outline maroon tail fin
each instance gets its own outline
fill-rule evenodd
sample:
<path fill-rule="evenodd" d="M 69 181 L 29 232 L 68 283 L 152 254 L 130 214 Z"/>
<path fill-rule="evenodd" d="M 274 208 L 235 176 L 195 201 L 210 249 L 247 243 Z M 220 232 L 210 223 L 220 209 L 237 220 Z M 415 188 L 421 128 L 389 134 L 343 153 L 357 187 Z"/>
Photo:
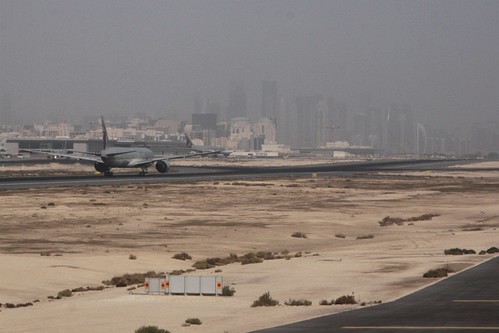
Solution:
<path fill-rule="evenodd" d="M 101 120 L 103 135 L 103 149 L 107 149 L 106 148 L 108 145 L 109 141 L 107 131 L 104 120 L 104 118 L 102 115 Z"/>

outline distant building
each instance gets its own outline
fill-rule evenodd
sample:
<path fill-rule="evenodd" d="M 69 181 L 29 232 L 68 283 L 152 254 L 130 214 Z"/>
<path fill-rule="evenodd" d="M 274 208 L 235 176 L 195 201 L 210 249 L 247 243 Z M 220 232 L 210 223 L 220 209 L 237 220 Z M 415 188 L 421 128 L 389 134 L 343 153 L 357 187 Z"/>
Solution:
<path fill-rule="evenodd" d="M 247 117 L 247 99 L 244 87 L 244 83 L 241 81 L 232 81 L 230 85 L 229 98 L 229 103 L 227 115 L 229 120 L 240 117 Z"/>
<path fill-rule="evenodd" d="M 240 118 L 234 118 L 231 120 L 230 127 L 230 131 L 229 138 L 232 140 L 250 139 L 252 135 L 251 124 L 248 119 L 243 117 L 238 117 Z"/>
<path fill-rule="evenodd" d="M 396 154 L 416 154 L 416 123 L 413 116 L 411 108 L 407 105 L 400 107 L 396 105 L 392 105 L 389 110 L 387 117 L 387 138 L 386 149 L 389 153 Z"/>
<path fill-rule="evenodd" d="M 261 112 L 262 110 L 261 116 L 275 121 L 278 114 L 279 102 L 278 98 L 277 81 L 262 81 L 262 97 Z"/>
<path fill-rule="evenodd" d="M 217 114 L 207 113 L 203 113 L 199 114 L 192 114 L 192 123 L 193 129 L 200 130 L 212 130 L 216 131 L 217 129 Z"/>
<path fill-rule="evenodd" d="M 165 134 L 170 135 L 178 133 L 180 125 L 179 121 L 173 120 L 164 119 L 160 119 L 155 122 L 153 126 L 155 129 L 163 131 Z"/>
<path fill-rule="evenodd" d="M 0 125 L 12 125 L 13 121 L 13 103 L 12 98 L 8 95 L 4 95 L 0 97 Z"/>
<path fill-rule="evenodd" d="M 275 144 L 276 142 L 276 127 L 274 122 L 268 118 L 261 118 L 259 121 L 254 124 L 253 123 L 252 129 L 253 135 L 256 137 L 263 137 L 264 139 L 264 143 L 267 144 Z"/>
<path fill-rule="evenodd" d="M 313 148 L 326 145 L 326 127 L 328 126 L 327 121 L 327 104 L 321 95 L 317 95 L 313 96 L 302 96 L 296 97 L 297 129 L 297 143 L 299 147 L 306 147 Z"/>

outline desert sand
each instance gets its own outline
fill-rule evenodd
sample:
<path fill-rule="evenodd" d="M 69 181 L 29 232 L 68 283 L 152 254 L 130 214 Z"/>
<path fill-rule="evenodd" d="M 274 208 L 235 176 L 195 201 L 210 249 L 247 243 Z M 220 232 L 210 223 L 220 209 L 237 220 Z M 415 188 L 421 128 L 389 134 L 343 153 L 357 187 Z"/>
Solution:
<path fill-rule="evenodd" d="M 173 333 L 190 332 L 246 332 L 355 308 L 360 306 L 320 306 L 319 301 L 353 294 L 359 302 L 391 301 L 437 281 L 421 277 L 427 270 L 445 266 L 458 271 L 490 259 L 492 255 L 445 256 L 443 250 L 455 247 L 480 250 L 499 245 L 499 203 L 498 199 L 499 173 L 487 171 L 478 174 L 470 172 L 390 174 L 376 173 L 345 177 L 326 176 L 256 180 L 201 181 L 179 183 L 0 191 L 0 303 L 23 303 L 38 300 L 33 306 L 13 309 L 0 308 L 0 332 L 133 332 L 142 325 L 156 325 Z M 126 288 L 111 287 L 101 291 L 78 292 L 71 297 L 56 300 L 47 299 L 64 289 L 100 285 L 102 281 L 127 273 L 164 272 L 190 269 L 195 261 L 213 257 L 224 257 L 232 253 L 242 255 L 248 252 L 269 251 L 281 253 L 289 250 L 290 259 L 267 260 L 262 263 L 245 265 L 239 263 L 188 273 L 194 275 L 223 275 L 225 284 L 237 290 L 233 297 L 139 295 L 144 288 L 135 289 L 131 295 Z M 439 214 L 430 220 L 406 222 L 401 225 L 380 226 L 378 222 L 386 216 L 408 218 L 425 214 Z M 271 308 L 251 308 L 252 302 L 267 291 L 282 304 Z M 284 306 L 284 301 L 301 298 L 313 301 L 309 307 Z M 202 326 L 182 327 L 186 318 L 200 318 Z M 184 261 L 173 259 L 172 255 L 185 251 L 194 258 Z M 294 232 L 303 232 L 308 238 L 290 237 Z M 136 255 L 136 260 L 129 260 L 130 254 Z M 356 239 L 368 235 L 373 238 Z"/>

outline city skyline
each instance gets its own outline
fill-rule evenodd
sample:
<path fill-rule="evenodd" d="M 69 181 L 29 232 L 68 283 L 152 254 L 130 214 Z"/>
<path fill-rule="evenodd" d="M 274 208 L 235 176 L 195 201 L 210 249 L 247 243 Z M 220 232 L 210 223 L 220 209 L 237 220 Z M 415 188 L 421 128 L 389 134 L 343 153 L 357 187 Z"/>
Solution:
<path fill-rule="evenodd" d="M 47 119 L 76 121 L 99 116 L 127 116 L 141 112 L 157 117 L 189 119 L 191 113 L 211 110 L 222 119 L 230 115 L 244 115 L 256 121 L 264 112 L 281 113 L 284 105 L 291 110 L 298 96 L 321 96 L 343 106 L 350 121 L 370 107 L 386 111 L 394 105 L 409 105 L 418 122 L 464 136 L 470 135 L 473 122 L 490 123 L 499 121 L 499 69 L 496 65 L 499 59 L 499 3 L 495 1 L 361 1 L 256 1 L 252 2 L 232 1 L 148 1 L 139 4 L 133 1 L 110 2 L 45 0 L 34 2 L 4 1 L 0 2 L 0 122 L 26 123 Z M 237 99 L 231 99 L 231 88 L 237 81 Z M 278 90 L 270 93 L 264 103 L 263 90 Z M 263 89 L 262 82 L 273 82 L 268 89 Z M 274 110 L 277 99 L 279 111 L 263 111 Z"/>

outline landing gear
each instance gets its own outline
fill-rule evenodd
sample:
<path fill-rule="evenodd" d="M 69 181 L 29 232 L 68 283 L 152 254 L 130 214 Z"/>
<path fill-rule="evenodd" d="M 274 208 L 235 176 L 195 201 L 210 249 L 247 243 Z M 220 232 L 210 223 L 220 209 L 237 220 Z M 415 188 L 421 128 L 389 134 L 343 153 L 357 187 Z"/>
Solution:
<path fill-rule="evenodd" d="M 140 176 L 144 176 L 148 174 L 148 172 L 147 168 L 143 168 L 139 173 Z"/>
<path fill-rule="evenodd" d="M 108 170 L 104 172 L 104 176 L 109 177 L 113 176 L 113 172 L 109 170 Z"/>

